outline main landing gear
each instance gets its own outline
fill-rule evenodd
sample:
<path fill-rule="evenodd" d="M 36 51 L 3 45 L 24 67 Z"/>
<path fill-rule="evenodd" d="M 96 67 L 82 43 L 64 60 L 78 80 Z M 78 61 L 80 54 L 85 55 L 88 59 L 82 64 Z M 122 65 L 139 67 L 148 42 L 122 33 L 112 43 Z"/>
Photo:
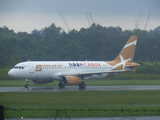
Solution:
<path fill-rule="evenodd" d="M 80 85 L 79 83 L 79 88 L 82 89 L 83 89 L 87 86 L 86 85 L 83 81 Z"/>
<path fill-rule="evenodd" d="M 30 80 L 26 79 L 26 83 L 25 88 L 29 88 L 29 84 L 28 84 Z"/>
<path fill-rule="evenodd" d="M 59 88 L 64 88 L 65 86 L 65 85 L 62 81 L 58 84 Z"/>

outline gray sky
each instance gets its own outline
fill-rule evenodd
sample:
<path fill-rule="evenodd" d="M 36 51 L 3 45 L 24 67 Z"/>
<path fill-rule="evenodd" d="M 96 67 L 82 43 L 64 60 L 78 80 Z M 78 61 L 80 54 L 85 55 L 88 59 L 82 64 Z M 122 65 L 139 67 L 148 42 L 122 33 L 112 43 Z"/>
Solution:
<path fill-rule="evenodd" d="M 124 30 L 129 29 L 133 30 L 137 19 L 137 22 L 141 13 L 141 20 L 140 18 L 139 28 L 143 30 L 147 20 L 150 11 L 151 14 L 146 28 L 146 30 L 154 29 L 160 25 L 160 0 L 0 0 L 0 27 L 6 26 L 10 29 L 14 29 L 16 33 L 20 31 L 30 32 L 35 29 L 42 30 L 40 29 L 50 26 L 53 22 L 55 25 L 60 27 L 66 31 L 68 30 L 62 18 L 58 12 L 61 12 L 67 23 L 70 29 L 76 29 L 78 30 L 83 27 L 85 28 L 90 27 L 87 20 L 86 13 L 87 11 L 90 23 L 92 23 L 91 18 L 89 13 L 91 13 L 94 22 L 103 26 L 109 27 L 110 26 L 120 26 Z"/>

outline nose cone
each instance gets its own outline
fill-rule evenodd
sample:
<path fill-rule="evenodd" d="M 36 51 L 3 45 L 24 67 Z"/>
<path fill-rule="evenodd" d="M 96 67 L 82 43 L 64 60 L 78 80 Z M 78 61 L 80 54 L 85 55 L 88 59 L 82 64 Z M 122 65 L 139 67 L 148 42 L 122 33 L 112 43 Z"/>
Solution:
<path fill-rule="evenodd" d="M 14 77 L 14 74 L 12 69 L 10 70 L 9 70 L 8 74 L 10 77 Z"/>

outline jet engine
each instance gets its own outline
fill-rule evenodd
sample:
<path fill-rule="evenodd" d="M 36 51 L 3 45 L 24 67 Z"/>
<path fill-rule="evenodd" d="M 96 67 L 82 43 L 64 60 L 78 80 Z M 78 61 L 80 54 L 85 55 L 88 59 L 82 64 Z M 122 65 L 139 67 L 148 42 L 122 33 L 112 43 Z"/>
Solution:
<path fill-rule="evenodd" d="M 77 85 L 81 83 L 82 83 L 82 79 L 80 77 L 72 76 L 67 76 L 63 77 L 63 80 L 62 80 L 65 85 Z"/>
<path fill-rule="evenodd" d="M 53 82 L 53 80 L 32 80 L 34 84 L 45 84 Z"/>

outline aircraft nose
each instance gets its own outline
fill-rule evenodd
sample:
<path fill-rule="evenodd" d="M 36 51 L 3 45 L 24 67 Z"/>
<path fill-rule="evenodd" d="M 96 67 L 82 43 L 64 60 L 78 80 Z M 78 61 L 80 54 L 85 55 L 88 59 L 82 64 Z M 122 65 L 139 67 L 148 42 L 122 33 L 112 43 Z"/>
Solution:
<path fill-rule="evenodd" d="M 12 68 L 10 71 L 9 69 L 8 75 L 11 77 L 15 76 L 14 75 Z"/>

